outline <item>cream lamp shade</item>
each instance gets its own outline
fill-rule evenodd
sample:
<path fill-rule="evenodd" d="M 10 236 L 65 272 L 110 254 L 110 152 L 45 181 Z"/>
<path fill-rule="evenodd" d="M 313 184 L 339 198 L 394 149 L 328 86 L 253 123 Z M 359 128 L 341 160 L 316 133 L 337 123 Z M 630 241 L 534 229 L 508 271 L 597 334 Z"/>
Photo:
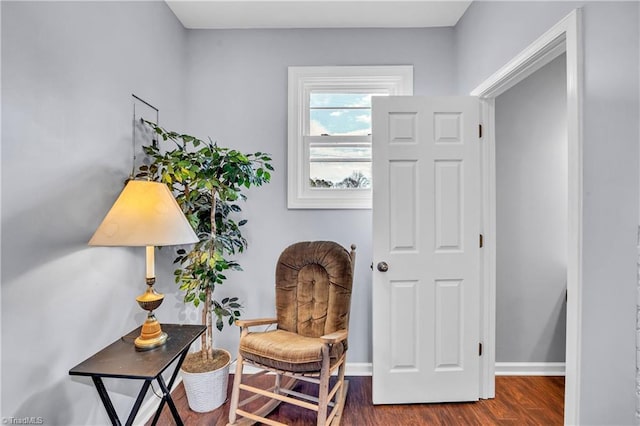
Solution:
<path fill-rule="evenodd" d="M 90 240 L 88 245 L 97 246 L 165 246 L 195 243 L 199 240 L 168 187 L 164 183 L 150 181 L 130 180 Z"/>
<path fill-rule="evenodd" d="M 88 243 L 92 246 L 146 246 L 146 275 L 147 291 L 136 299 L 141 308 L 148 311 L 147 319 L 142 326 L 140 335 L 135 341 L 135 347 L 140 350 L 149 350 L 162 345 L 167 341 L 168 336 L 162 329 L 153 312 L 157 308 L 161 305 L 164 296 L 153 289 L 155 281 L 154 253 L 155 247 L 195 243 L 199 240 L 167 185 L 159 182 L 130 180 Z"/>

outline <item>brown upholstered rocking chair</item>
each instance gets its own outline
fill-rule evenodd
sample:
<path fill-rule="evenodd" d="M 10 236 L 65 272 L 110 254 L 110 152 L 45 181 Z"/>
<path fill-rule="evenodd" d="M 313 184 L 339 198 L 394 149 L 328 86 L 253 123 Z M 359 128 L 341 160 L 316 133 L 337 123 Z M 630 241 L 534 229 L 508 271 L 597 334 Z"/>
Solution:
<path fill-rule="evenodd" d="M 276 318 L 236 321 L 241 328 L 241 334 L 229 416 L 229 425 L 245 425 L 257 422 L 272 425 L 284 425 L 265 417 L 282 402 L 290 403 L 317 412 L 317 425 L 339 425 L 349 383 L 344 380 L 351 293 L 355 260 L 355 244 L 350 253 L 337 243 L 324 241 L 295 243 L 284 250 L 278 261 L 276 269 Z M 274 374 L 274 386 L 266 390 L 243 382 L 243 368 L 246 364 L 262 370 L 247 379 L 270 372 Z M 318 397 L 303 394 L 292 389 L 297 380 L 318 384 Z M 244 410 L 246 405 L 263 397 L 270 398 L 268 402 L 252 412 Z M 249 327 L 277 324 L 276 330 L 251 332 Z M 338 374 L 334 386 L 329 390 L 330 377 L 337 368 Z M 240 390 L 255 394 L 239 402 Z"/>

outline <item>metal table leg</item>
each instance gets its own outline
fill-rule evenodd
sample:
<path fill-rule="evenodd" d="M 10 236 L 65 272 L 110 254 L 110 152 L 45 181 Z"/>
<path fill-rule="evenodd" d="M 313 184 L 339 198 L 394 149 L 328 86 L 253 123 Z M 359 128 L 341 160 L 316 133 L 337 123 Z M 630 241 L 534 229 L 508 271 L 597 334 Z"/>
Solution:
<path fill-rule="evenodd" d="M 160 386 L 163 391 L 164 399 L 169 407 L 176 422 L 177 426 L 184 426 L 182 421 L 168 389 L 162 377 L 163 376 L 158 376 L 157 380 Z"/>
<path fill-rule="evenodd" d="M 170 379 L 168 384 L 168 388 L 171 389 L 177 376 L 180 369 L 188 353 L 189 347 L 187 347 L 182 353 L 177 363 L 173 373 Z"/>
<path fill-rule="evenodd" d="M 142 387 L 132 408 L 126 423 L 126 426 L 131 426 L 133 423 L 143 401 L 149 387 L 151 383 L 151 380 L 145 380 L 145 381 Z"/>
<path fill-rule="evenodd" d="M 152 421 L 152 426 L 156 425 L 160 417 L 160 416 L 165 403 L 166 401 L 178 426 L 184 426 L 176 407 L 170 395 L 170 390 L 175 380 L 183 362 L 188 352 L 188 348 L 186 348 L 181 355 L 172 374 L 168 386 L 164 381 L 161 374 L 156 377 L 156 378 L 163 393 L 163 397 Z"/>
<path fill-rule="evenodd" d="M 96 388 L 113 426 L 121 426 L 121 423 L 115 410 L 111 400 L 108 394 L 101 378 L 96 376 L 92 376 L 92 379 Z"/>

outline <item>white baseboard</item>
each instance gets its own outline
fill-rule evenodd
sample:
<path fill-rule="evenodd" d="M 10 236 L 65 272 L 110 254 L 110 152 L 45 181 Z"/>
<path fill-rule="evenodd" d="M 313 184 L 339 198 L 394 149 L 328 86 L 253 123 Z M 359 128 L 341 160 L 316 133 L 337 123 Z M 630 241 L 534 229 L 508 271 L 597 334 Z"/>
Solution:
<path fill-rule="evenodd" d="M 345 376 L 372 376 L 372 363 L 346 363 Z"/>
<path fill-rule="evenodd" d="M 495 365 L 495 375 L 541 376 L 565 376 L 565 362 L 497 362 Z M 347 363 L 345 375 L 349 376 L 372 376 L 372 363 Z"/>
<path fill-rule="evenodd" d="M 565 362 L 496 362 L 495 367 L 495 374 L 503 376 L 506 375 L 531 376 L 565 376 Z M 372 363 L 346 363 L 346 376 L 372 376 Z"/>
<path fill-rule="evenodd" d="M 495 376 L 565 376 L 565 362 L 495 362 Z"/>

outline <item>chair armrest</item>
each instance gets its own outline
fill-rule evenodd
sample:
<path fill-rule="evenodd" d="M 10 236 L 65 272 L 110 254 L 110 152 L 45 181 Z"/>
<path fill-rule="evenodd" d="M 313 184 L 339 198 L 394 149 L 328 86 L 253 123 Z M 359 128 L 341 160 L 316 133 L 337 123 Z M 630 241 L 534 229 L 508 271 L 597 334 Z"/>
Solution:
<path fill-rule="evenodd" d="M 250 327 L 270 324 L 277 323 L 277 318 L 262 318 L 260 319 L 238 320 L 235 321 L 235 324 L 240 327 Z"/>
<path fill-rule="evenodd" d="M 322 339 L 324 343 L 333 344 L 343 341 L 347 338 L 348 334 L 348 330 L 344 329 L 319 337 Z"/>

